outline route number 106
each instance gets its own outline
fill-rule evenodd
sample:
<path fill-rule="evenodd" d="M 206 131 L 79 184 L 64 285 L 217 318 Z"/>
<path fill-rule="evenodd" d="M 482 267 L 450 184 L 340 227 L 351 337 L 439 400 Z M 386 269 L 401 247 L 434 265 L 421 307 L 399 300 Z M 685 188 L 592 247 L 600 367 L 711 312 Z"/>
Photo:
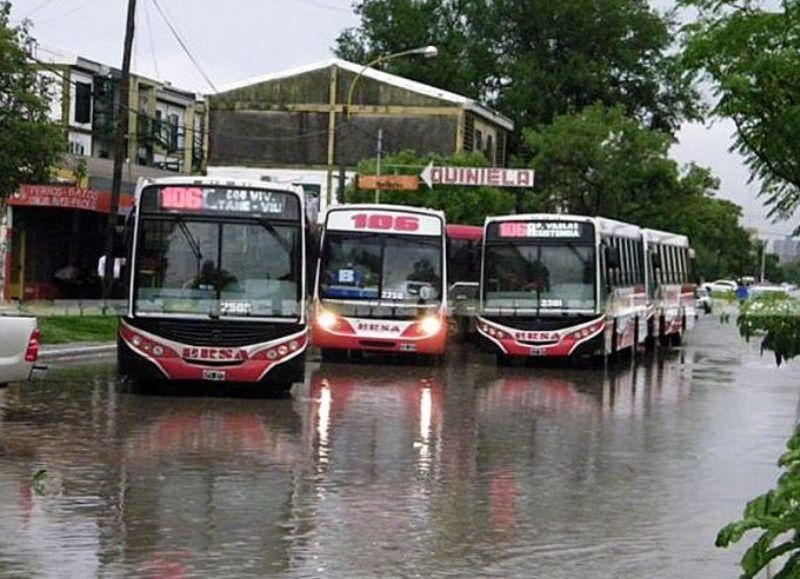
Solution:
<path fill-rule="evenodd" d="M 362 214 L 364 213 L 351 216 L 355 229 L 362 229 L 381 230 L 388 231 L 392 230 L 397 231 L 417 231 L 419 228 L 419 218 L 411 216 L 394 216 L 386 214 Z"/>

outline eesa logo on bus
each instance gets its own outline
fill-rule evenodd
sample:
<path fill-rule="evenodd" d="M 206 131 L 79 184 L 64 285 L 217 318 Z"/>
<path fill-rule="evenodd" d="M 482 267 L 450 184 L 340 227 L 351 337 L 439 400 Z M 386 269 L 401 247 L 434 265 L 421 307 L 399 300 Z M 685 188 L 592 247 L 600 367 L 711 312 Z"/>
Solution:
<path fill-rule="evenodd" d="M 350 216 L 355 229 L 364 229 L 386 231 L 414 232 L 419 230 L 419 218 L 415 216 L 395 216 L 387 214 L 373 214 L 361 213 Z"/>

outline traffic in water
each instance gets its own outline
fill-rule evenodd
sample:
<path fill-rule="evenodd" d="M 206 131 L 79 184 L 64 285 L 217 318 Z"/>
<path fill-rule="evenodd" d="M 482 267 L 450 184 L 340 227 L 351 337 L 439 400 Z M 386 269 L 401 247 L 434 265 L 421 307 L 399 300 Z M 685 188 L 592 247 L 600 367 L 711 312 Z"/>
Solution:
<path fill-rule="evenodd" d="M 601 368 L 545 364 L 496 367 L 494 357 L 466 344 L 450 349 L 442 367 L 367 356 L 359 363 L 306 363 L 305 380 L 285 396 L 270 398 L 150 395 L 132 391 L 118 379 L 114 361 L 52 367 L 46 380 L 0 389 L 0 577 L 245 577 L 592 577 L 729 578 L 737 575 L 743 545 L 726 551 L 713 547 L 717 530 L 739 516 L 746 501 L 770 487 L 779 473 L 775 463 L 798 417 L 797 362 L 776 368 L 772 359 L 739 338 L 735 326 L 705 315 L 679 348 Z"/>

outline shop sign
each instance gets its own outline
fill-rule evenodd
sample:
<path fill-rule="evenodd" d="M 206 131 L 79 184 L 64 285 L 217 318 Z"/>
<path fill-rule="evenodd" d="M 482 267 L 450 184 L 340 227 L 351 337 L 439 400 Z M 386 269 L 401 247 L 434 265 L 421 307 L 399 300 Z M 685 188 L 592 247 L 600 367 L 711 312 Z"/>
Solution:
<path fill-rule="evenodd" d="M 69 186 L 47 185 L 21 185 L 18 191 L 8 199 L 8 204 L 12 206 L 41 207 L 49 207 L 71 209 L 78 209 L 106 213 L 110 212 L 111 198 L 111 192 Z M 133 204 L 133 196 L 123 194 L 120 198 L 120 209 L 129 209 Z"/>

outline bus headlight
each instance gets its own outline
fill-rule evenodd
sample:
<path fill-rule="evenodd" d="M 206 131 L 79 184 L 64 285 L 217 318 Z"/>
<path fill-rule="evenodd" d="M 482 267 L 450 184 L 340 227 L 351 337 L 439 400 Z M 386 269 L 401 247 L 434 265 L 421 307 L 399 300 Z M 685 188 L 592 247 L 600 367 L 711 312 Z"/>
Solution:
<path fill-rule="evenodd" d="M 335 325 L 337 320 L 337 316 L 332 312 L 325 310 L 320 310 L 317 314 L 316 319 L 319 326 L 326 330 L 330 330 Z"/>
<path fill-rule="evenodd" d="M 432 316 L 425 316 L 420 322 L 420 327 L 425 334 L 432 335 L 439 332 L 442 326 L 442 322 L 438 317 Z"/>

